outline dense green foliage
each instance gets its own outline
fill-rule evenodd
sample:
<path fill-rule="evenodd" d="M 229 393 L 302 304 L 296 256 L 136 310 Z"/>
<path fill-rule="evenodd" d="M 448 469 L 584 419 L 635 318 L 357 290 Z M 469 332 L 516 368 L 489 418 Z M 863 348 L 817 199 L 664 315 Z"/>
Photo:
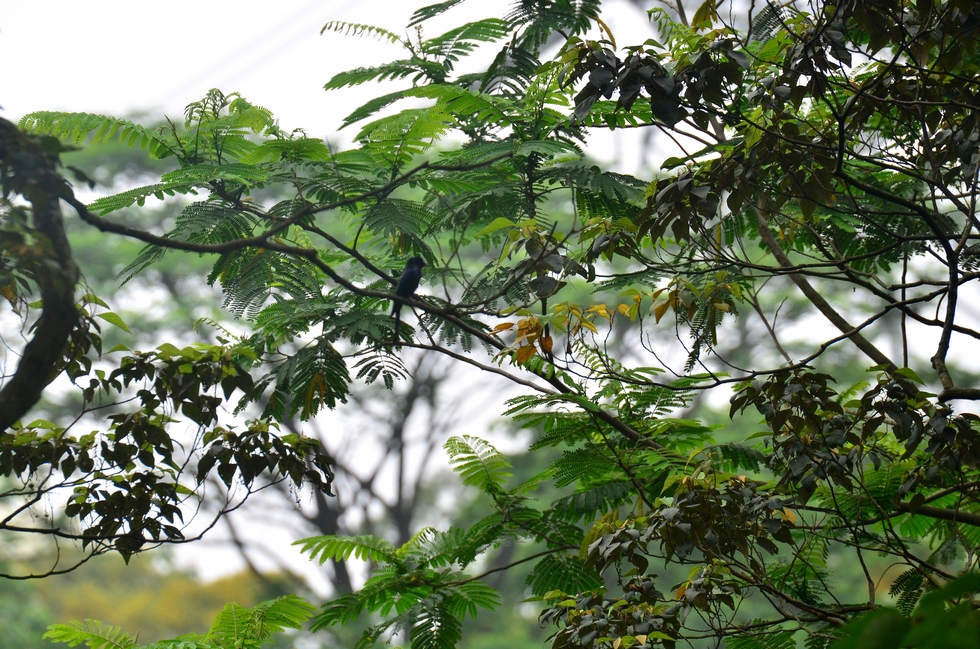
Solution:
<path fill-rule="evenodd" d="M 128 331 L 126 323 L 98 296 L 86 292 L 75 304 L 74 291 L 80 273 L 72 257 L 58 199 L 78 204 L 68 183 L 59 175 L 55 165 L 62 146 L 55 138 L 27 139 L 6 122 L 0 122 L 0 175 L 4 192 L 0 208 L 0 266 L 3 270 L 2 295 L 33 337 L 22 349 L 15 373 L 5 374 L 0 396 L 0 472 L 4 479 L 0 494 L 11 505 L 0 524 L 2 532 L 43 534 L 56 545 L 63 539 L 79 540 L 90 555 L 115 550 L 126 556 L 161 543 L 185 541 L 184 514 L 197 506 L 206 480 L 212 473 L 229 488 L 240 487 L 245 494 L 266 484 L 261 474 L 329 492 L 332 475 L 329 458 L 315 441 L 296 435 L 278 435 L 269 421 L 225 423 L 220 416 L 223 404 L 239 392 L 245 405 L 259 394 L 246 367 L 256 359 L 250 348 L 229 343 L 176 346 L 167 342 L 150 352 L 132 352 L 123 346 L 106 351 L 122 355 L 108 370 L 96 362 L 103 352 L 100 321 Z M 73 387 L 82 401 L 79 411 L 54 418 L 20 422 L 59 372 Z M 29 576 L 41 576 L 70 570 L 86 559 L 64 564 L 57 558 L 49 569 Z M 106 430 L 80 433 L 85 414 L 98 417 Z M 178 434 L 176 425 L 183 420 L 198 430 L 188 445 Z M 226 502 L 219 513 L 240 506 L 241 499 Z M 36 289 L 42 300 L 30 299 Z M 57 517 L 50 513 L 57 499 Z"/>
<path fill-rule="evenodd" d="M 970 373 L 952 360 L 980 336 L 961 306 L 976 291 L 980 146 L 980 8 L 971 0 L 862 0 L 759 7 L 744 24 L 727 24 L 719 2 L 707 0 L 694 12 L 650 10 L 654 37 L 639 45 L 618 46 L 595 2 L 519 1 L 508 16 L 473 22 L 429 38 L 423 28 L 459 3 L 453 0 L 416 11 L 408 38 L 371 26 L 329 22 L 324 31 L 385 38 L 406 50 L 397 62 L 339 73 L 325 85 L 331 92 L 375 80 L 399 80 L 409 87 L 371 100 L 344 119 L 358 130 L 353 147 L 337 152 L 301 132 L 282 132 L 269 111 L 217 90 L 188 107 L 185 123 L 151 131 L 121 119 L 87 114 L 35 113 L 21 121 L 25 131 L 75 142 L 116 138 L 176 165 L 157 182 L 83 205 L 61 193 L 82 220 L 101 231 L 148 244 L 129 269 L 135 274 L 174 250 L 209 255 L 229 312 L 250 322 L 252 333 L 199 360 L 234 364 L 219 380 L 194 371 L 203 388 L 236 388 L 261 409 L 262 447 L 205 452 L 197 470 L 207 473 L 213 458 L 223 479 L 249 481 L 261 467 L 308 479 L 290 462 L 250 465 L 243 457 L 276 458 L 275 422 L 343 404 L 353 381 L 393 383 L 405 377 L 408 348 L 441 353 L 521 386 L 505 414 L 536 436 L 530 451 L 556 457 L 542 473 L 515 484 L 506 458 L 481 438 L 456 435 L 444 447 L 462 482 L 484 493 L 490 513 L 466 528 L 424 529 L 399 548 L 376 536 L 311 538 L 299 543 L 316 561 L 366 559 L 375 570 L 363 587 L 328 603 L 312 618 L 315 631 L 367 619 L 360 647 L 401 634 L 417 649 L 446 649 L 460 641 L 463 619 L 499 602 L 480 560 L 503 541 L 534 544 L 528 583 L 556 649 L 698 646 L 825 647 L 901 617 L 895 642 L 918 642 L 923 614 L 963 629 L 964 647 L 978 644 L 972 577 L 980 535 L 980 419 L 957 405 L 980 399 Z M 598 129 L 659 131 L 670 150 L 655 172 L 611 173 L 587 162 L 584 143 Z M 389 301 L 403 259 L 417 254 L 428 262 L 424 282 L 395 341 Z M 166 233 L 156 234 L 126 225 L 126 211 L 154 199 L 180 202 L 182 212 Z M 704 395 L 731 393 L 731 416 L 752 419 L 712 429 L 686 411 Z M 745 360 L 724 343 L 737 318 L 757 325 L 769 338 Z M 782 326 L 773 285 L 799 291 L 807 306 Z M 837 349 L 853 347 L 870 370 L 857 385 L 834 361 Z M 212 409 L 175 402 L 172 408 L 207 429 Z M 832 578 L 834 562 L 860 567 L 861 588 Z M 487 69 L 465 72 L 469 54 L 485 47 L 497 52 Z M 78 358 L 66 365 L 77 384 L 94 371 Z M 19 206 L 9 205 L 9 227 L 30 230 Z M 896 609 L 879 609 L 880 589 L 889 582 Z M 116 373 L 90 384 L 93 392 L 116 389 Z M 136 445 L 160 455 L 157 438 L 139 437 Z M 106 436 L 117 448 L 130 430 L 114 428 Z M 17 271 L 18 250 L 4 250 L 3 263 Z M 15 307 L 29 280 L 4 294 Z M 3 435 L 39 436 L 36 424 Z M 148 360 L 169 361 L 175 351 L 164 347 Z"/>

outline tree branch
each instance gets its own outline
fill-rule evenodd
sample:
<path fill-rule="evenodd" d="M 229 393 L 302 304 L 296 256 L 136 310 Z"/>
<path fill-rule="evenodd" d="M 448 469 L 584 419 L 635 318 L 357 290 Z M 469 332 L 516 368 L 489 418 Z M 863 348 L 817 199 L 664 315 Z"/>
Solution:
<path fill-rule="evenodd" d="M 70 249 L 57 196 L 70 189 L 57 172 L 58 156 L 45 151 L 37 139 L 24 135 L 10 122 L 0 118 L 0 179 L 5 189 L 12 189 L 25 197 L 31 204 L 34 229 L 40 236 L 45 255 L 35 266 L 34 271 L 43 304 L 42 313 L 34 328 L 34 336 L 26 345 L 16 371 L 0 392 L 0 432 L 5 431 L 23 417 L 40 399 L 43 391 L 53 379 L 71 333 L 78 323 L 78 312 L 75 305 L 74 288 L 80 276 Z"/>
<path fill-rule="evenodd" d="M 879 350 L 856 329 L 848 323 L 802 275 L 795 272 L 790 272 L 789 277 L 807 298 L 826 318 L 852 341 L 855 345 L 878 365 L 886 366 L 889 372 L 893 372 L 898 368 L 886 355 Z M 781 266 L 785 268 L 792 268 L 793 264 L 775 239 L 763 214 L 763 210 L 760 204 L 755 209 L 760 237 Z"/>

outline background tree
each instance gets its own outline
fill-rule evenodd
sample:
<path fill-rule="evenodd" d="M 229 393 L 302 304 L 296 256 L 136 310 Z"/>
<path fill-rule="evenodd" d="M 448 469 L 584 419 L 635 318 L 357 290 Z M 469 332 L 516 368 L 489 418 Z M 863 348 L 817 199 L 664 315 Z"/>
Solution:
<path fill-rule="evenodd" d="M 353 110 L 344 125 L 360 124 L 354 148 L 336 152 L 299 132 L 283 133 L 268 111 L 216 90 L 188 108 L 184 126 L 149 132 L 132 123 L 96 115 L 36 113 L 21 123 L 33 132 L 77 139 L 122 137 L 180 166 L 153 184 L 71 208 L 88 225 L 148 243 L 137 267 L 177 250 L 217 256 L 210 279 L 223 287 L 226 308 L 255 327 L 237 346 L 261 376 L 251 396 L 272 420 L 305 419 L 346 399 L 353 379 L 391 384 L 408 374 L 388 312 L 396 277 L 408 256 L 426 259 L 425 283 L 403 311 L 407 347 L 436 352 L 522 387 L 506 413 L 537 434 L 531 452 L 555 449 L 556 459 L 531 480 L 511 481 L 509 461 L 484 439 L 457 434 L 444 447 L 464 483 L 482 490 L 491 512 L 465 528 L 424 528 L 399 546 L 373 535 L 313 537 L 300 544 L 317 561 L 367 560 L 377 568 L 363 587 L 329 602 L 313 620 L 314 631 L 369 617 L 362 645 L 403 632 L 415 647 L 449 647 L 461 639 L 461 619 L 500 601 L 488 580 L 497 570 L 534 563 L 527 578 L 557 647 L 716 645 L 748 647 L 828 646 L 852 617 L 879 606 L 878 586 L 890 577 L 898 615 L 916 620 L 976 592 L 956 576 L 974 568 L 977 531 L 977 416 L 952 408 L 980 393 L 950 362 L 952 345 L 980 337 L 962 307 L 976 275 L 978 9 L 973 2 L 842 2 L 750 8 L 744 29 L 728 23 L 714 0 L 695 8 L 650 11 L 657 38 L 620 48 L 599 14 L 599 2 L 519 2 L 506 17 L 476 21 L 428 38 L 422 29 L 458 2 L 438 3 L 415 12 L 411 37 L 364 25 L 329 23 L 324 29 L 378 37 L 404 46 L 404 59 L 338 74 L 326 84 L 333 90 L 380 79 L 404 79 L 412 85 Z M 582 146 L 591 129 L 659 129 L 676 147 L 651 178 L 612 173 L 585 163 Z M 123 206 L 191 195 L 171 230 L 160 236 L 105 217 Z M 730 415 L 763 416 L 763 431 L 713 430 L 684 410 L 698 394 L 732 394 Z M 772 343 L 742 368 L 718 344 L 735 315 L 764 329 Z M 806 300 L 790 326 L 780 326 L 765 290 L 786 277 Z M 865 383 L 837 386 L 834 349 L 852 344 L 872 367 Z M 495 568 L 482 563 L 488 549 L 511 540 L 534 544 L 534 553 Z M 861 567 L 863 590 L 832 581 L 828 559 L 834 553 Z M 480 45 L 505 42 L 485 70 L 457 70 Z M 661 562 L 685 569 L 685 576 L 665 579 L 650 569 Z M 607 345 L 623 319 L 626 354 Z M 830 286 L 843 287 L 860 299 L 832 303 Z M 932 340 L 934 349 L 923 359 L 910 340 Z M 401 99 L 428 99 L 422 107 L 391 109 Z M 576 284 L 593 290 L 594 299 L 577 301 Z M 256 199 L 271 186 L 287 199 Z M 558 33 L 559 52 L 544 54 Z"/>
<path fill-rule="evenodd" d="M 278 571 L 292 574 L 298 583 L 314 591 L 324 589 L 318 580 L 325 577 L 331 594 L 348 594 L 363 579 L 356 569 L 352 575 L 345 562 L 332 562 L 325 574 L 297 570 L 295 563 L 277 555 L 276 540 L 254 534 L 255 526 L 288 530 L 293 539 L 316 535 L 372 534 L 385 537 L 400 545 L 410 540 L 422 521 L 452 515 L 439 497 L 447 495 L 437 486 L 447 478 L 440 470 L 439 457 L 444 442 L 481 404 L 480 394 L 467 399 L 454 390 L 452 368 L 445 359 L 423 354 L 409 361 L 411 376 L 390 391 L 382 386 L 355 386 L 349 396 L 350 406 L 343 415 L 304 423 L 295 418 L 284 421 L 284 429 L 297 433 L 304 429 L 323 444 L 334 459 L 336 496 L 313 493 L 311 498 L 297 498 L 295 491 L 280 482 L 251 502 L 243 516 L 228 516 L 223 520 L 230 530 L 230 541 L 256 573 L 262 573 L 260 566 L 272 562 Z M 453 509 L 461 504 L 457 498 L 451 498 Z"/>

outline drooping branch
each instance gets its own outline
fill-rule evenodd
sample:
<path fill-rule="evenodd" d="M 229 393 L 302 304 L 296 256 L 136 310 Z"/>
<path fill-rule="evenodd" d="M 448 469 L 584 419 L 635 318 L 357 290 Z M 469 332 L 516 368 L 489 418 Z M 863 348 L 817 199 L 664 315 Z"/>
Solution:
<path fill-rule="evenodd" d="M 877 364 L 886 366 L 890 372 L 896 370 L 897 366 L 883 353 L 879 350 L 834 309 L 820 293 L 809 283 L 807 279 L 798 273 L 790 273 L 789 276 L 809 301 L 836 327 L 843 333 L 863 352 Z M 778 244 L 771 232 L 767 223 L 761 206 L 757 206 L 755 210 L 760 235 L 767 248 L 781 266 L 787 269 L 792 268 L 792 262 Z"/>

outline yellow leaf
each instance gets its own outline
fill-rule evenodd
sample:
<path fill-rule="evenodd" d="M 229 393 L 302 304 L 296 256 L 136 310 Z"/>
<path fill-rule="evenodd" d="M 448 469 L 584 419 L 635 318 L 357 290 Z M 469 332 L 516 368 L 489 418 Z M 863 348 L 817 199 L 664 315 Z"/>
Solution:
<path fill-rule="evenodd" d="M 548 354 L 552 353 L 553 343 L 553 338 L 550 336 L 545 336 L 540 339 L 540 345 L 543 351 Z"/>
<path fill-rule="evenodd" d="M 676 594 L 676 599 L 679 600 L 683 598 L 685 593 L 686 593 L 686 584 L 681 586 L 678 590 Z"/>
<path fill-rule="evenodd" d="M 512 329 L 515 325 L 511 322 L 503 322 L 494 327 L 491 333 L 496 333 L 507 330 Z"/>
<path fill-rule="evenodd" d="M 316 374 L 313 378 L 308 386 L 304 401 L 305 409 L 309 411 L 316 411 L 316 399 L 322 399 L 323 395 L 327 393 L 327 388 L 326 383 L 322 374 Z"/>
<path fill-rule="evenodd" d="M 691 22 L 692 26 L 696 27 L 704 22 L 717 21 L 718 19 L 717 9 L 715 0 L 707 0 L 697 9 Z"/>
<path fill-rule="evenodd" d="M 608 319 L 609 315 L 607 308 L 605 304 L 604 304 L 590 306 L 588 310 L 590 312 L 596 313 L 601 316 Z"/>
<path fill-rule="evenodd" d="M 628 316 L 630 307 L 624 304 L 620 304 L 617 306 L 617 310 L 622 314 Z"/>
<path fill-rule="evenodd" d="M 783 518 L 789 522 L 794 525 L 796 524 L 797 518 L 795 514 L 791 510 L 784 508 L 782 511 Z"/>
<path fill-rule="evenodd" d="M 594 324 L 586 320 L 582 320 L 581 325 L 589 330 L 594 333 L 598 333 L 598 331 Z"/>
<path fill-rule="evenodd" d="M 730 311 L 730 307 L 728 304 L 721 302 L 713 303 L 714 308 L 720 311 L 726 312 L 726 313 Z"/>
<path fill-rule="evenodd" d="M 654 311 L 656 323 L 659 323 L 662 318 L 670 307 L 670 300 L 663 300 L 655 304 Z"/>
<path fill-rule="evenodd" d="M 526 318 L 522 319 L 518 322 L 518 326 L 520 330 L 531 330 L 531 331 L 540 329 L 540 324 L 537 318 Z"/>
<path fill-rule="evenodd" d="M 608 26 L 601 20 L 597 16 L 592 19 L 599 25 L 600 29 L 600 33 L 605 32 L 609 39 L 612 45 L 614 50 L 616 49 L 616 43 L 615 38 Z"/>

